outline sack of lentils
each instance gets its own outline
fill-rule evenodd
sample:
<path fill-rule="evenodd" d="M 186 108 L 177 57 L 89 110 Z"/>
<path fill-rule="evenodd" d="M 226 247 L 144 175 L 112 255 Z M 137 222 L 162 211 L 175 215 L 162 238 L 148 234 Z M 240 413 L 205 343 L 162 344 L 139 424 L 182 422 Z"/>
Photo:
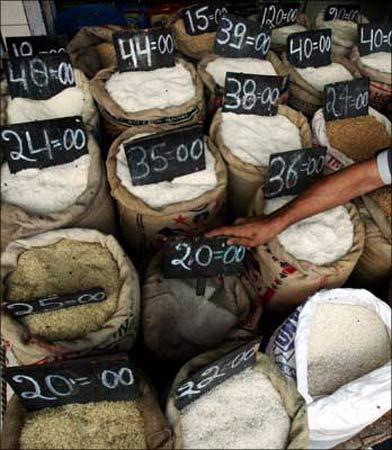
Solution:
<path fill-rule="evenodd" d="M 391 410 L 391 382 L 390 378 L 391 364 L 391 308 L 365 289 L 334 289 L 319 292 L 313 296 L 303 305 L 299 306 L 272 336 L 267 347 L 267 352 L 285 376 L 295 381 L 299 392 L 305 400 L 307 405 L 310 440 L 309 448 L 331 448 L 356 436 L 366 427 L 380 419 Z M 381 433 L 376 433 L 374 445 L 379 439 Z M 390 421 L 385 427 L 390 432 Z"/>
<path fill-rule="evenodd" d="M 227 345 L 197 356 L 184 365 L 176 377 L 167 402 L 166 414 L 175 435 L 174 449 L 232 448 L 253 449 L 304 449 L 308 448 L 308 432 L 306 408 L 303 400 L 296 390 L 295 383 L 285 378 L 267 356 L 257 352 L 255 364 L 228 378 L 199 397 L 180 410 L 175 405 L 176 396 L 175 388 L 197 372 L 201 371 L 235 348 Z"/>
<path fill-rule="evenodd" d="M 94 230 L 71 228 L 72 229 L 52 231 L 10 243 L 2 254 L 1 260 L 3 301 L 27 303 L 37 297 L 48 298 L 48 296 L 74 294 L 86 289 L 101 288 L 105 291 L 106 299 L 98 303 L 74 306 L 50 311 L 30 314 L 17 319 L 3 307 L 1 313 L 3 338 L 10 343 L 12 352 L 19 363 L 26 364 L 57 358 L 69 358 L 94 352 L 102 352 L 116 348 L 127 351 L 133 346 L 138 332 L 140 308 L 140 295 L 138 275 L 132 263 L 114 238 Z"/>
<path fill-rule="evenodd" d="M 315 67 L 298 68 L 291 65 L 288 60 L 286 53 L 281 53 L 282 60 L 288 72 L 289 105 L 295 109 L 310 117 L 322 106 L 323 98 L 323 90 L 325 85 L 337 82 L 351 80 L 355 78 L 361 78 L 361 74 L 350 60 L 344 57 L 331 56 L 331 64 L 315 68 Z"/>
<path fill-rule="evenodd" d="M 34 235 L 59 228 L 71 227 L 92 228 L 112 235 L 116 230 L 116 224 L 114 206 L 110 194 L 100 150 L 92 135 L 88 133 L 88 153 L 69 163 L 39 169 L 33 168 L 22 170 L 14 174 L 10 172 L 8 162 L 4 161 L 1 166 L 1 248 L 4 249 L 10 241 Z"/>
<path fill-rule="evenodd" d="M 263 184 L 268 171 L 269 157 L 274 153 L 304 148 L 312 146 L 312 139 L 310 127 L 306 118 L 300 113 L 284 105 L 279 105 L 277 116 L 261 116 L 244 114 L 224 113 L 219 110 L 214 117 L 210 130 L 210 137 L 218 148 L 228 168 L 228 206 L 230 214 L 233 218 L 248 216 L 249 208 L 257 191 Z"/>
<path fill-rule="evenodd" d="M 209 116 L 213 117 L 218 108 L 222 106 L 225 78 L 227 72 L 244 73 L 262 75 L 279 76 L 283 77 L 282 92 L 278 102 L 281 103 L 287 103 L 288 93 L 285 88 L 287 79 L 288 72 L 279 57 L 273 52 L 269 51 L 265 59 L 245 58 L 230 58 L 213 55 L 209 55 L 203 58 L 198 65 L 198 72 L 206 88 L 207 96 L 207 108 Z"/>
<path fill-rule="evenodd" d="M 141 257 L 156 248 L 167 238 L 184 233 L 190 235 L 201 233 L 223 223 L 225 219 L 227 175 L 226 168 L 215 146 L 209 139 L 205 137 L 206 161 L 206 166 L 205 170 L 174 178 L 173 180 L 139 186 L 133 185 L 124 148 L 124 144 L 140 137 L 155 134 L 155 127 L 150 126 L 144 128 L 145 134 L 139 134 L 133 129 L 128 130 L 121 134 L 113 143 L 109 151 L 107 163 L 107 172 L 112 195 L 116 202 L 123 237 L 132 253 Z"/>
<path fill-rule="evenodd" d="M 91 91 L 96 101 L 103 119 L 103 124 L 108 134 L 114 138 L 122 132 L 129 129 L 139 133 L 144 133 L 147 126 L 153 126 L 156 131 L 165 131 L 203 121 L 205 112 L 203 85 L 193 65 L 181 58 L 177 58 L 175 66 L 157 69 L 150 71 L 118 72 L 116 67 L 111 67 L 98 72 L 91 82 Z"/>
<path fill-rule="evenodd" d="M 354 204 L 348 203 L 303 220 L 289 227 L 270 242 L 256 248 L 252 252 L 247 269 L 248 277 L 258 292 L 265 308 L 277 314 L 287 314 L 320 289 L 338 287 L 342 286 L 348 279 L 362 253 L 364 245 L 364 225 Z M 285 196 L 263 201 L 262 188 L 256 195 L 252 209 L 254 215 L 258 216 L 267 215 L 293 200 L 294 196 Z"/>
<path fill-rule="evenodd" d="M 392 108 L 391 103 L 392 95 L 392 86 L 391 75 L 392 69 L 391 56 L 391 52 L 377 52 L 364 56 L 360 56 L 358 49 L 355 45 L 352 51 L 350 57 L 362 76 L 370 79 L 370 103 L 374 108 L 387 114 L 392 114 Z"/>
<path fill-rule="evenodd" d="M 105 68 L 116 65 L 116 55 L 112 39 L 114 33 L 122 31 L 132 31 L 132 28 L 115 25 L 100 26 L 84 27 L 72 38 L 67 47 L 67 52 L 69 53 L 73 66 L 80 70 L 90 79 L 94 77 L 96 73 Z"/>
<path fill-rule="evenodd" d="M 337 18 L 330 20 L 324 20 L 328 9 L 323 9 L 316 15 L 314 22 L 313 29 L 331 29 L 331 47 L 332 55 L 337 56 L 349 56 L 353 47 L 357 41 L 357 25 L 368 23 L 368 19 L 363 15 L 354 10 L 351 13 L 350 20 Z M 331 6 L 327 8 L 332 9 L 335 7 Z M 339 11 L 335 11 L 339 14 Z"/>
<path fill-rule="evenodd" d="M 253 303 L 253 293 L 243 281 L 242 277 L 232 276 L 218 276 L 206 279 L 206 287 L 204 295 L 196 296 L 196 279 L 165 279 L 163 272 L 163 250 L 153 258 L 147 268 L 144 283 L 142 287 L 142 329 L 145 346 L 155 354 L 157 358 L 166 361 L 186 361 L 198 354 L 221 344 L 226 341 L 230 341 L 253 337 L 251 331 L 240 327 L 248 323 Z"/>

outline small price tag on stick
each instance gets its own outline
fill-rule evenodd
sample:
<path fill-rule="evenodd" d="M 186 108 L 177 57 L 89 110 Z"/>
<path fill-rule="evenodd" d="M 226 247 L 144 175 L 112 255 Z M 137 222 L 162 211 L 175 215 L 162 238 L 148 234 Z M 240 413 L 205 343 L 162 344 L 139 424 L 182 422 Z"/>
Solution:
<path fill-rule="evenodd" d="M 358 25 L 358 46 L 359 52 L 361 56 L 366 56 L 366 55 L 378 52 L 391 52 L 392 46 L 392 32 L 391 23 L 383 24 L 385 23 L 370 23 L 368 24 L 364 24 Z"/>
<path fill-rule="evenodd" d="M 323 112 L 325 120 L 328 121 L 368 115 L 369 103 L 369 79 L 365 78 L 360 79 L 355 79 L 351 81 L 329 84 L 324 87 L 324 95 Z"/>
<path fill-rule="evenodd" d="M 67 48 L 68 40 L 67 35 L 44 35 L 40 36 L 32 36 L 10 37 L 6 38 L 6 41 L 8 52 L 10 58 L 29 57 L 41 54 L 48 54 L 65 53 Z"/>
<path fill-rule="evenodd" d="M 93 357 L 41 365 L 34 365 L 10 367 L 5 369 L 5 378 L 22 402 L 25 408 L 31 411 L 49 407 L 56 407 L 73 403 L 83 404 L 92 402 L 109 401 L 119 401 L 134 400 L 140 397 L 139 383 L 135 372 L 135 368 L 130 362 L 127 354 L 118 354 Z"/>
<path fill-rule="evenodd" d="M 296 150 L 274 154 L 270 156 L 268 178 L 264 193 L 266 198 L 273 198 L 286 195 L 296 195 L 311 185 L 322 173 L 325 164 L 326 150 L 325 146 L 324 147 L 311 148 Z"/>
<path fill-rule="evenodd" d="M 219 23 L 214 48 L 214 53 L 225 57 L 238 58 L 252 58 L 265 59 L 271 44 L 271 31 L 266 29 L 262 29 L 258 23 L 230 14 L 224 14 Z"/>
<path fill-rule="evenodd" d="M 200 397 L 205 393 L 208 392 L 234 375 L 255 364 L 258 347 L 258 343 L 252 342 L 242 346 L 208 366 L 197 372 L 191 377 L 175 387 L 175 407 L 181 410 Z"/>
<path fill-rule="evenodd" d="M 331 29 L 324 29 L 326 30 L 309 31 L 290 34 L 288 38 L 288 59 L 291 64 L 298 68 L 315 67 L 325 66 L 331 63 Z"/>
<path fill-rule="evenodd" d="M 325 10 L 324 17 L 324 21 L 328 21 L 339 20 L 357 22 L 359 17 L 360 8 L 359 4 L 335 4 L 333 5 L 329 5 Z"/>
<path fill-rule="evenodd" d="M 18 97 L 39 100 L 45 100 L 54 96 L 66 89 L 75 86 L 75 82 L 73 70 L 69 57 L 66 53 L 61 53 L 57 54 L 40 54 L 32 57 L 20 58 L 11 58 L 8 62 L 6 75 L 7 73 L 8 88 L 12 98 Z"/>
<path fill-rule="evenodd" d="M 147 29 L 131 32 L 118 32 L 113 34 L 113 41 L 117 57 L 118 67 L 119 72 L 140 71 L 149 71 L 165 67 L 171 67 L 175 66 L 175 50 L 173 36 L 166 28 L 157 28 L 155 29 Z"/>
<path fill-rule="evenodd" d="M 39 169 L 68 163 L 88 153 L 87 145 L 88 141 L 88 137 L 81 116 L 70 117 L 10 125 L 0 129 L 0 141 L 5 155 L 8 162 L 11 173 L 15 173 L 28 168 L 37 168 Z"/>
<path fill-rule="evenodd" d="M 273 116 L 277 114 L 277 102 L 279 98 L 283 81 L 282 77 L 228 72 L 225 79 L 224 100 L 222 112 L 231 112 L 239 114 L 253 114 L 267 116 Z"/>
<path fill-rule="evenodd" d="M 203 5 L 198 5 L 185 8 L 181 10 L 182 16 L 186 30 L 189 35 L 197 35 L 214 32 L 216 31 L 222 15 L 228 13 L 227 8 L 216 5 L 207 4 Z"/>
<path fill-rule="evenodd" d="M 261 25 L 268 26 L 272 28 L 276 28 L 288 26 L 296 23 L 298 16 L 300 3 L 298 1 L 297 3 L 276 1 L 263 1 L 263 8 L 261 18 Z"/>

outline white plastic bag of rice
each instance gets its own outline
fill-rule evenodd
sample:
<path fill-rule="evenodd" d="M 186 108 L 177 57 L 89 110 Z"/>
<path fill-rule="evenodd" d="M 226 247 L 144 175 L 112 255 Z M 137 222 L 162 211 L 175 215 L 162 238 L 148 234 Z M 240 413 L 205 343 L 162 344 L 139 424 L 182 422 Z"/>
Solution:
<path fill-rule="evenodd" d="M 361 289 L 333 289 L 320 292 L 311 297 L 292 314 L 273 335 L 267 347 L 267 352 L 287 377 L 296 380 L 298 390 L 307 403 L 310 437 L 310 448 L 315 449 L 331 448 L 353 437 L 366 427 L 376 421 L 391 409 L 391 308 L 368 291 Z"/>

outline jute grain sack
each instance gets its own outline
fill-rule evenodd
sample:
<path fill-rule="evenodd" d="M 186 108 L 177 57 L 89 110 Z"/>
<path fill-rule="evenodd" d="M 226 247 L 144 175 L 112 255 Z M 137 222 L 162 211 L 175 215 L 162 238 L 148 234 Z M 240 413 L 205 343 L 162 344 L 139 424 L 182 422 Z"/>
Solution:
<path fill-rule="evenodd" d="M 126 27 L 115 25 L 100 26 L 83 27 L 73 38 L 69 43 L 67 49 L 73 65 L 80 70 L 89 78 L 93 78 L 98 71 L 112 66 L 116 64 L 116 55 L 112 40 L 114 32 L 125 31 L 132 31 L 132 27 Z"/>
<path fill-rule="evenodd" d="M 281 57 L 283 64 L 288 72 L 289 105 L 295 109 L 300 111 L 307 116 L 311 116 L 322 106 L 323 98 L 323 92 L 317 90 L 308 83 L 298 72 L 296 68 L 289 63 L 286 53 L 282 53 Z M 331 58 L 331 62 L 343 65 L 351 74 L 355 78 L 361 78 L 361 74 L 352 62 L 348 59 L 344 57 L 332 56 Z"/>
<path fill-rule="evenodd" d="M 344 206 L 349 214 L 353 228 L 353 241 L 352 246 L 346 254 L 335 262 L 323 265 L 317 265 L 304 260 L 300 260 L 294 257 L 286 251 L 277 238 L 253 250 L 246 268 L 249 279 L 259 294 L 266 309 L 278 313 L 286 313 L 291 311 L 310 296 L 321 289 L 339 287 L 345 283 L 353 270 L 363 250 L 365 235 L 364 226 L 356 207 L 349 202 Z M 263 193 L 261 187 L 256 195 L 254 202 L 251 208 L 251 213 L 256 216 L 263 216 Z"/>
<path fill-rule="evenodd" d="M 232 153 L 229 148 L 224 142 L 221 131 L 222 117 L 222 113 L 220 109 L 215 115 L 210 130 L 210 136 L 212 140 L 218 148 L 227 166 L 228 172 L 228 206 L 230 214 L 233 218 L 244 217 L 248 215 L 250 205 L 258 189 L 263 186 L 268 172 L 268 166 L 257 166 L 243 161 Z M 296 111 L 285 105 L 278 105 L 278 114 L 284 116 L 297 126 L 300 134 L 303 148 L 312 147 L 312 142 L 311 131 L 307 120 L 301 113 Z"/>
<path fill-rule="evenodd" d="M 205 110 L 203 84 L 195 69 L 191 63 L 177 57 L 177 63 L 181 64 L 190 73 L 195 89 L 195 95 L 188 101 L 181 105 L 168 107 L 163 109 L 157 108 L 132 112 L 125 112 L 120 105 L 113 100 L 106 89 L 105 84 L 118 69 L 114 66 L 102 70 L 96 74 L 90 84 L 92 94 L 97 104 L 103 119 L 103 124 L 108 134 L 114 138 L 122 132 L 129 129 L 139 133 L 144 133 L 146 128 L 152 126 L 156 132 L 174 129 L 180 126 L 190 125 L 204 121 Z M 141 96 L 149 95 L 147 93 L 139 92 Z"/>
<path fill-rule="evenodd" d="M 141 398 L 136 401 L 142 417 L 142 422 L 144 438 L 144 444 L 143 448 L 154 449 L 169 449 L 173 448 L 173 434 L 169 427 L 166 419 L 160 408 L 155 390 L 146 378 L 140 378 L 140 382 Z M 26 420 L 31 414 L 23 406 L 20 400 L 14 395 L 11 399 L 7 407 L 3 425 L 2 438 L 2 449 L 21 449 L 20 439 Z M 128 420 L 122 421 L 123 432 L 133 433 L 132 425 Z M 116 413 L 116 402 L 111 402 L 113 407 L 114 420 Z M 76 407 L 84 407 L 81 405 L 68 405 L 69 408 Z M 93 448 L 85 442 L 83 448 Z M 97 402 L 97 406 L 104 402 Z M 96 433 L 100 433 L 100 429 L 97 429 Z M 81 422 L 82 429 L 80 433 L 83 433 L 83 427 Z M 87 406 L 94 405 L 90 402 Z M 139 446 L 131 448 L 140 448 L 141 444 Z M 72 436 L 67 439 L 72 440 Z M 49 446 L 45 448 L 55 448 Z M 95 427 L 99 424 L 94 423 Z M 119 420 L 124 418 L 120 416 Z M 90 430 L 89 434 L 92 434 Z"/>
<path fill-rule="evenodd" d="M 10 241 L 34 235 L 55 229 L 72 227 L 91 228 L 110 234 L 116 233 L 116 222 L 113 202 L 109 193 L 109 189 L 99 147 L 91 135 L 88 136 L 88 148 L 91 159 L 89 169 L 87 188 L 77 199 L 73 205 L 62 211 L 45 215 L 32 213 L 12 204 L 6 203 L 1 203 L 1 248 L 4 249 Z"/>
<path fill-rule="evenodd" d="M 286 449 L 304 449 L 308 448 L 309 431 L 308 433 L 306 406 L 303 400 L 296 390 L 295 383 L 290 380 L 286 379 L 268 357 L 261 353 L 257 353 L 257 357 L 256 363 L 251 370 L 255 371 L 268 379 L 280 397 L 287 414 L 291 421 Z M 184 434 L 181 423 L 181 412 L 175 407 L 175 387 L 194 374 L 208 365 L 212 364 L 217 360 L 238 347 L 238 343 L 236 344 L 226 345 L 202 354 L 194 358 L 183 366 L 174 381 L 167 401 L 166 412 L 169 422 L 175 434 L 174 448 L 179 449 L 184 449 Z M 213 420 L 213 417 L 201 417 L 200 420 Z M 260 412 L 264 406 L 260 403 Z M 227 410 L 224 410 L 224 414 L 227 415 Z M 222 404 L 223 410 L 226 406 Z M 191 408 L 192 404 L 188 406 Z"/>
<path fill-rule="evenodd" d="M 213 117 L 218 108 L 222 106 L 224 87 L 218 85 L 210 73 L 206 71 L 207 64 L 221 57 L 213 54 L 211 54 L 204 57 L 199 63 L 197 67 L 197 70 L 204 84 L 206 91 L 207 110 L 210 117 Z M 265 59 L 271 63 L 277 74 L 279 76 L 283 77 L 282 90 L 278 103 L 284 104 L 287 103 L 288 97 L 288 92 L 286 88 L 286 84 L 288 73 L 287 69 L 277 55 L 273 52 L 269 51 Z"/>
<path fill-rule="evenodd" d="M 117 172 L 117 156 L 123 143 L 139 134 L 135 129 L 130 129 L 121 134 L 113 143 L 109 151 L 107 162 L 108 178 L 112 195 L 116 202 L 123 237 L 127 245 L 134 255 L 145 256 L 145 252 L 156 248 L 163 242 L 164 238 L 182 234 L 199 234 L 224 222 L 226 203 L 227 170 L 218 152 L 212 142 L 208 140 L 207 145 L 215 160 L 215 171 L 217 179 L 217 186 L 197 198 L 187 201 L 181 201 L 158 208 L 153 208 L 139 198 L 129 192 L 127 188 L 122 184 Z M 148 134 L 153 134 L 156 130 L 154 126 L 146 126 L 143 131 Z"/>
<path fill-rule="evenodd" d="M 22 364 L 30 364 L 45 360 L 72 358 L 94 352 L 104 352 L 112 349 L 129 350 L 135 342 L 139 323 L 140 297 L 138 275 L 133 265 L 116 240 L 111 236 L 92 230 L 73 228 L 72 229 L 52 231 L 25 239 L 19 239 L 9 244 L 1 257 L 3 302 L 7 300 L 9 294 L 16 290 L 22 292 L 14 295 L 18 296 L 23 294 L 31 283 L 33 268 L 29 251 L 38 250 L 37 259 L 41 265 L 35 270 L 40 277 L 39 281 L 43 291 L 53 289 L 64 294 L 68 290 L 67 286 L 71 286 L 72 293 L 76 292 L 75 286 L 84 286 L 85 280 L 78 282 L 78 271 L 71 268 L 70 273 L 61 275 L 61 254 L 68 255 L 69 259 L 76 254 L 78 244 L 93 244 L 111 257 L 111 263 L 119 273 L 114 276 L 116 288 L 112 286 L 110 297 L 113 301 L 108 310 L 96 320 L 105 324 L 100 328 L 90 327 L 82 316 L 83 327 L 91 330 L 75 339 L 68 340 L 62 339 L 51 341 L 40 336 L 49 336 L 49 332 L 67 334 L 67 317 L 78 312 L 75 307 L 85 314 L 93 315 L 95 304 L 74 307 L 73 311 L 68 308 L 41 314 L 41 318 L 33 314 L 28 320 L 35 320 L 28 325 L 23 321 L 16 320 L 4 310 L 1 314 L 3 338 L 10 344 L 12 352 L 18 362 Z M 51 259 L 46 259 L 42 249 L 52 245 L 46 253 L 58 247 L 56 258 L 58 270 L 51 270 Z M 63 267 L 77 265 L 78 262 L 64 260 Z M 80 270 L 88 270 L 90 262 L 84 260 Z M 98 270 L 94 265 L 98 263 L 98 256 L 96 261 L 91 261 L 91 271 Z M 26 289 L 20 278 L 25 269 Z M 75 332 L 76 323 L 70 323 L 69 328 Z M 33 325 L 39 334 L 32 334 L 30 330 Z M 109 306 L 105 301 L 99 305 L 101 309 Z M 52 274 L 47 283 L 48 288 L 45 288 L 45 278 Z M 48 324 L 47 331 L 42 326 L 45 320 Z M 11 280 L 19 272 L 14 285 Z M 55 294 L 58 292 L 49 292 L 45 295 Z M 88 283 L 92 276 L 85 281 Z M 67 246 L 72 249 L 66 251 Z M 24 261 L 29 257 L 29 262 Z M 56 282 L 56 276 L 60 277 Z M 42 267 L 48 269 L 43 271 Z"/>

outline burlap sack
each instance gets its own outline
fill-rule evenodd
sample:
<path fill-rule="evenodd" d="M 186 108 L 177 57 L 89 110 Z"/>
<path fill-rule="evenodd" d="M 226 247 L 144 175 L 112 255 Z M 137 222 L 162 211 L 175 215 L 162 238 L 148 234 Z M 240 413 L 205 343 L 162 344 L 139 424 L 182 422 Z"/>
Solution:
<path fill-rule="evenodd" d="M 304 401 L 297 391 L 295 384 L 292 380 L 287 379 L 280 373 L 278 369 L 268 357 L 261 353 L 257 353 L 257 361 L 254 368 L 262 374 L 268 377 L 270 381 L 280 395 L 287 413 L 291 420 L 291 427 L 289 435 L 289 440 L 286 449 L 307 449 L 309 437 L 306 408 Z M 174 388 L 182 382 L 204 367 L 211 364 L 231 351 L 233 351 L 238 345 L 231 344 L 209 351 L 194 358 L 183 366 L 173 382 L 172 388 L 167 401 L 166 412 L 167 417 L 175 435 L 174 446 L 175 449 L 184 449 L 181 425 L 181 413 L 175 406 L 175 399 Z M 222 412 L 224 409 L 224 405 L 222 405 Z"/>
<path fill-rule="evenodd" d="M 147 379 L 141 377 L 140 382 L 140 386 L 142 393 L 139 404 L 143 418 L 146 444 L 146 448 L 151 449 L 169 449 L 173 448 L 173 434 L 169 427 L 166 419 L 160 408 L 155 390 Z M 11 399 L 6 410 L 6 414 L 4 418 L 2 436 L 1 434 L 2 449 L 16 450 L 20 449 L 20 437 L 28 411 L 24 407 L 18 397 L 15 394 Z M 128 425 L 124 423 L 125 429 Z"/>
<path fill-rule="evenodd" d="M 254 313 L 252 292 L 243 281 L 242 277 L 231 276 L 208 278 L 206 282 L 206 294 L 212 297 L 208 299 L 200 297 L 192 300 L 191 295 L 195 296 L 196 280 L 183 280 L 182 288 L 178 287 L 178 282 L 172 283 L 164 278 L 162 266 L 163 250 L 153 258 L 146 271 L 145 280 L 142 289 L 142 327 L 145 346 L 155 354 L 160 360 L 169 361 L 186 361 L 198 354 L 225 342 L 253 338 L 252 330 L 244 326 L 250 324 L 250 319 Z M 207 292 L 212 289 L 216 290 L 212 296 Z"/>
<path fill-rule="evenodd" d="M 189 235 L 198 234 L 222 224 L 225 220 L 226 204 L 227 170 L 217 150 L 211 141 L 207 141 L 208 148 L 216 159 L 216 172 L 218 183 L 216 187 L 197 198 L 189 201 L 185 201 L 154 209 L 148 205 L 142 200 L 130 193 L 122 183 L 117 174 L 117 156 L 121 144 L 139 133 L 133 129 L 130 129 L 120 135 L 113 143 L 109 151 L 107 162 L 108 179 L 112 195 L 116 202 L 123 237 L 132 254 L 141 258 L 148 252 L 158 247 L 164 239 L 176 235 L 185 234 Z M 154 126 L 144 127 L 144 133 L 152 134 L 156 131 Z"/>
<path fill-rule="evenodd" d="M 222 116 L 221 110 L 219 110 L 214 117 L 210 130 L 210 136 L 212 140 L 218 148 L 228 168 L 228 206 L 230 215 L 235 219 L 239 217 L 246 217 L 249 211 L 249 207 L 258 189 L 264 185 L 266 176 L 268 175 L 268 166 L 256 166 L 242 161 L 231 152 L 229 147 L 225 145 L 221 132 Z M 301 113 L 296 111 L 285 105 L 278 105 L 278 114 L 285 116 L 294 124 L 298 127 L 301 137 L 302 147 L 306 148 L 312 146 L 312 141 L 311 130 L 307 120 Z"/>
<path fill-rule="evenodd" d="M 343 28 L 340 24 L 338 31 L 332 31 L 331 40 L 331 50 L 333 56 L 349 56 L 352 49 L 356 41 L 356 36 L 354 41 L 347 36 L 347 33 L 345 33 Z M 329 25 L 331 21 L 324 21 L 325 8 L 318 13 L 314 20 L 313 29 L 328 29 L 331 27 Z M 369 22 L 367 18 L 363 15 L 359 15 L 357 22 L 359 24 L 364 24 Z M 341 23 L 344 21 L 338 21 Z"/>
<path fill-rule="evenodd" d="M 362 77 L 369 78 L 370 82 L 370 105 L 376 109 L 387 114 L 392 114 L 392 105 L 391 101 L 392 97 L 392 77 L 391 73 L 387 73 L 376 70 L 367 66 L 362 63 L 359 53 L 358 48 L 354 46 L 351 53 L 350 58 L 360 73 Z"/>
<path fill-rule="evenodd" d="M 30 364 L 57 359 L 78 357 L 90 353 L 106 352 L 113 349 L 128 351 L 135 342 L 138 330 L 140 310 L 140 293 L 138 275 L 132 263 L 113 236 L 103 234 L 95 230 L 73 228 L 69 229 L 52 231 L 25 239 L 20 239 L 11 243 L 1 255 L 1 291 L 5 292 L 7 284 L 7 276 L 17 267 L 18 259 L 27 249 L 54 244 L 62 239 L 67 239 L 84 242 L 99 243 L 111 253 L 118 266 L 120 273 L 120 287 L 118 297 L 117 309 L 101 330 L 88 333 L 82 338 L 70 341 L 62 340 L 50 342 L 31 335 L 26 327 L 16 320 L 4 310 L 1 311 L 2 331 L 2 336 L 11 346 L 11 350 L 17 361 L 22 364 Z"/>
<path fill-rule="evenodd" d="M 203 85 L 193 65 L 183 59 L 177 58 L 177 62 L 181 63 L 190 73 L 195 87 L 195 96 L 190 100 L 182 105 L 169 107 L 164 109 L 157 108 L 135 112 L 125 112 L 110 96 L 105 87 L 106 82 L 118 69 L 114 66 L 103 70 L 97 73 L 93 80 L 90 83 L 92 94 L 97 104 L 103 119 L 103 125 L 108 135 L 114 138 L 122 132 L 129 129 L 139 133 L 144 133 L 146 128 L 152 126 L 156 132 L 172 130 L 181 126 L 190 125 L 203 122 L 205 114 L 205 110 Z M 148 95 L 148 93 L 141 93 L 141 95 Z"/>
<path fill-rule="evenodd" d="M 89 78 L 93 78 L 98 71 L 116 65 L 117 61 L 112 39 L 114 33 L 121 31 L 132 31 L 133 27 L 128 27 L 116 25 L 101 26 L 83 27 L 73 38 L 69 43 L 67 49 L 73 65 L 80 70 Z"/>
<path fill-rule="evenodd" d="M 254 249 L 248 259 L 248 263 L 246 267 L 248 277 L 261 297 L 264 307 L 268 310 L 278 314 L 288 314 L 309 297 L 321 289 L 330 289 L 342 286 L 348 279 L 363 251 L 365 236 L 364 226 L 357 209 L 353 204 L 347 203 L 345 207 L 350 215 L 354 230 L 354 238 L 352 247 L 346 255 L 337 261 L 327 265 L 316 265 L 306 261 L 296 259 L 286 251 L 276 238 L 269 242 Z M 253 215 L 263 216 L 262 188 L 258 190 L 252 208 Z"/>
<path fill-rule="evenodd" d="M 10 241 L 31 236 L 51 230 L 70 227 L 91 228 L 110 234 L 116 233 L 116 222 L 113 202 L 109 193 L 109 189 L 99 147 L 91 135 L 89 135 L 88 148 L 91 159 L 89 171 L 87 189 L 79 196 L 74 204 L 63 211 L 50 214 L 45 216 L 28 212 L 17 206 L 7 203 L 1 203 L 1 250 L 5 249 Z"/>
<path fill-rule="evenodd" d="M 207 110 L 208 116 L 212 118 L 216 112 L 222 105 L 223 99 L 224 87 L 219 86 L 214 79 L 206 69 L 207 65 L 211 62 L 220 57 L 214 54 L 210 54 L 203 58 L 198 64 L 197 69 L 206 89 Z M 278 76 L 283 77 L 283 82 L 281 94 L 278 103 L 284 104 L 287 103 L 288 97 L 288 92 L 286 88 L 288 71 L 279 58 L 273 51 L 269 51 L 265 59 L 271 62 Z"/>
<path fill-rule="evenodd" d="M 289 63 L 285 51 L 281 56 L 284 65 L 288 71 L 288 78 L 289 100 L 288 104 L 295 109 L 300 111 L 307 116 L 311 116 L 322 106 L 323 100 L 323 91 L 318 91 L 309 84 L 299 73 L 296 68 Z M 361 74 L 352 62 L 348 59 L 344 57 L 332 56 L 331 61 L 342 65 L 351 73 L 354 78 L 361 78 Z"/>

